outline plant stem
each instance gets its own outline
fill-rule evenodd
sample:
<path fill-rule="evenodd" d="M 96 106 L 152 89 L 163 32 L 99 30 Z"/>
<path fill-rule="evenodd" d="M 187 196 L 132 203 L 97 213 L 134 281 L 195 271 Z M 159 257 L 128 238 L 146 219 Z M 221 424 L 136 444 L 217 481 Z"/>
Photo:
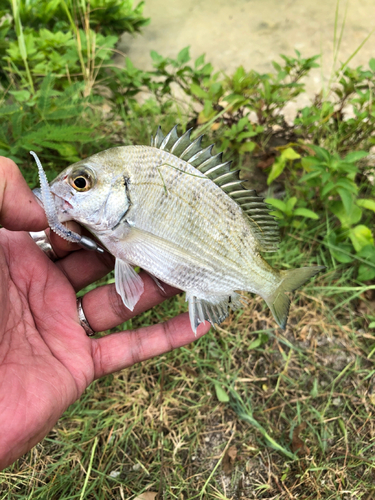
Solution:
<path fill-rule="evenodd" d="M 16 33 L 18 41 L 18 44 L 21 56 L 24 63 L 27 77 L 32 94 L 36 93 L 35 92 L 34 86 L 29 67 L 27 59 L 27 52 L 26 47 L 20 15 L 19 11 L 19 7 L 18 0 L 11 0 Z"/>

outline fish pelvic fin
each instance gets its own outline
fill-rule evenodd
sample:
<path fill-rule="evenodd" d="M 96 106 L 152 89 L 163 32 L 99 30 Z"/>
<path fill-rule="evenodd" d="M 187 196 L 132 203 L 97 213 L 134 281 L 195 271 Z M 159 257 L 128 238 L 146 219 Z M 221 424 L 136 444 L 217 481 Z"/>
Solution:
<path fill-rule="evenodd" d="M 144 285 L 143 281 L 130 264 L 116 257 L 115 268 L 115 287 L 118 294 L 120 295 L 125 306 L 132 312 L 144 290 Z"/>
<path fill-rule="evenodd" d="M 275 292 L 271 295 L 264 298 L 271 311 L 278 325 L 284 330 L 285 330 L 289 312 L 290 304 L 290 299 L 284 292 L 292 292 L 299 288 L 308 280 L 320 272 L 326 269 L 325 266 L 316 266 L 312 267 L 304 267 L 280 272 L 281 277 L 281 281 Z"/>

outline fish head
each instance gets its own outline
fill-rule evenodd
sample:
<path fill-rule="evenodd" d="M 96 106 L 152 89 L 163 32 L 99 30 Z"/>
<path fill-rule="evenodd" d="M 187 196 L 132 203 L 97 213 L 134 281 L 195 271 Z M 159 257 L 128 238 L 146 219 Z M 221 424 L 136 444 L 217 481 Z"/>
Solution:
<path fill-rule="evenodd" d="M 86 227 L 94 233 L 108 230 L 114 228 L 120 221 L 129 208 L 130 202 L 127 192 L 127 180 L 126 169 L 123 164 L 108 162 L 103 152 L 74 164 L 68 167 L 51 183 L 50 187 L 55 199 L 55 204 L 60 222 L 74 220 Z"/>

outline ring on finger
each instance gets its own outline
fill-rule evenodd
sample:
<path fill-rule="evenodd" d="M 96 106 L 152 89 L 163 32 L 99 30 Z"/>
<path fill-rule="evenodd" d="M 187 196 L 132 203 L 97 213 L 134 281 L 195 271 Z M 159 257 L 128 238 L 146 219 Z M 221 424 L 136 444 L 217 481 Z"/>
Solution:
<path fill-rule="evenodd" d="M 82 303 L 82 297 L 78 297 L 80 298 L 77 298 L 77 310 L 80 323 L 83 329 L 84 329 L 87 336 L 91 336 L 95 335 L 96 332 L 92 329 L 87 319 L 83 310 Z"/>
<path fill-rule="evenodd" d="M 39 247 L 47 256 L 53 262 L 59 259 L 59 258 L 55 252 L 45 231 L 39 231 L 37 232 L 29 232 L 29 234 L 33 240 Z"/>

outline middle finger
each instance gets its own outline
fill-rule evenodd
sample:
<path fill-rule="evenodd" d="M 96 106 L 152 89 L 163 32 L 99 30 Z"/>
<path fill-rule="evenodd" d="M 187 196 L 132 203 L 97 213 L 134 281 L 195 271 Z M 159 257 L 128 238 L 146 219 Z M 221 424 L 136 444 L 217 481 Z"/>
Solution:
<path fill-rule="evenodd" d="M 107 252 L 100 254 L 99 253 L 85 250 L 79 250 L 71 253 L 64 258 L 55 262 L 55 264 L 67 277 L 76 292 L 88 285 L 107 275 L 114 268 L 114 259 L 112 255 Z"/>

